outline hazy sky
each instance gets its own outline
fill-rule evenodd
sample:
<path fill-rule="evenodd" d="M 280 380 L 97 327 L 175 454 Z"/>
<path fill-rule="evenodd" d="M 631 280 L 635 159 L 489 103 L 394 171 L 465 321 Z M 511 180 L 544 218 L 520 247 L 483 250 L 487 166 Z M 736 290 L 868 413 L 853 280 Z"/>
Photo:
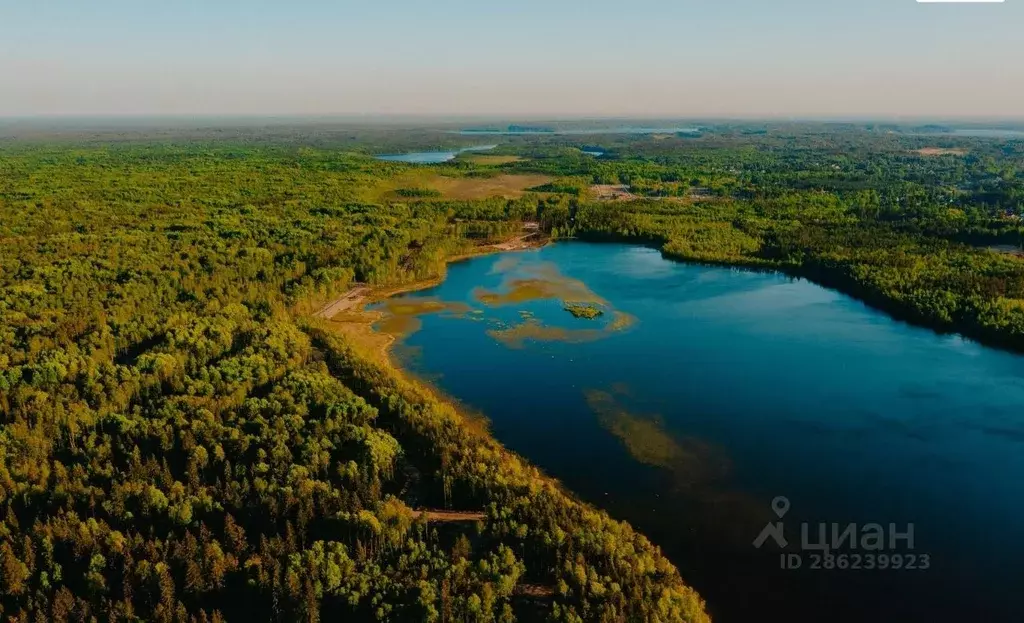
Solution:
<path fill-rule="evenodd" d="M 0 115 L 189 114 L 321 114 L 344 113 L 421 114 L 727 116 L 1024 116 L 1024 0 L 1007 0 L 1002 4 L 920 4 L 911 0 L 278 0 L 0 0 Z"/>

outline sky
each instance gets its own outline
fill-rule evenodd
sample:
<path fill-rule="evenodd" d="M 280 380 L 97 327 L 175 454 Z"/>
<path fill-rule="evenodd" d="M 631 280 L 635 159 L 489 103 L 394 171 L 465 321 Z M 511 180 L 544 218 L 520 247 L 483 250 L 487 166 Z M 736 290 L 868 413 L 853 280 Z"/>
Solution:
<path fill-rule="evenodd" d="M 1024 117 L 1024 0 L 1008 0 L 1000 4 L 921 4 L 911 0 L 513 0 L 0 0 L 0 116 L 185 115 L 329 115 L 334 114 L 544 116 L 752 117 Z"/>

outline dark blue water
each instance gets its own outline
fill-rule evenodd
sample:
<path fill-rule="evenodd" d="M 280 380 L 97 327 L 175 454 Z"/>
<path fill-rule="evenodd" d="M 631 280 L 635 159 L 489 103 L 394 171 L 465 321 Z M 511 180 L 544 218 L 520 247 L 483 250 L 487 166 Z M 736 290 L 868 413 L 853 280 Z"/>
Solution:
<path fill-rule="evenodd" d="M 705 598 L 717 621 L 783 620 L 806 621 L 1024 621 L 1024 358 L 904 324 L 839 293 L 778 275 L 681 264 L 664 260 L 657 251 L 636 246 L 562 243 L 534 251 L 479 258 L 451 266 L 443 285 L 407 297 L 467 302 L 479 312 L 422 316 L 423 325 L 395 350 L 405 366 L 490 418 L 494 436 L 590 501 L 635 525 L 661 547 Z M 799 548 L 801 522 L 833 524 L 914 524 L 914 546 L 874 553 L 913 555 L 918 570 L 810 569 L 813 551 Z M 550 281 L 579 299 L 580 285 L 558 276 L 580 280 L 605 302 L 601 319 L 574 319 L 557 299 L 526 300 L 500 306 L 480 294 L 515 291 L 516 280 Z M 800 570 L 781 570 L 775 543 L 757 549 L 751 544 L 768 521 L 777 521 L 770 502 L 779 495 L 789 499 L 784 533 L 803 562 Z M 842 548 L 834 554 L 869 554 Z"/>
<path fill-rule="evenodd" d="M 375 157 L 379 160 L 417 164 L 436 164 L 450 161 L 456 158 L 460 154 L 465 152 L 488 151 L 494 149 L 498 145 L 485 145 L 487 146 L 470 147 L 452 151 L 412 152 L 414 153 L 380 155 Z"/>

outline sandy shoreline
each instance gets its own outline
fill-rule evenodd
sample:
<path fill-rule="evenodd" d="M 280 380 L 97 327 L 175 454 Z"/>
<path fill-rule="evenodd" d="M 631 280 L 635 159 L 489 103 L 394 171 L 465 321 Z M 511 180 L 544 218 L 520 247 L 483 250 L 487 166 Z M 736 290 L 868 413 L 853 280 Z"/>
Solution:
<path fill-rule="evenodd" d="M 437 400 L 448 405 L 458 413 L 469 430 L 490 437 L 486 415 L 475 412 L 441 390 L 428 380 L 420 378 L 400 365 L 393 359 L 391 350 L 399 336 L 376 330 L 373 326 L 385 317 L 385 312 L 365 310 L 368 304 L 380 301 L 397 295 L 431 288 L 441 283 L 446 278 L 443 274 L 432 278 L 400 285 L 375 288 L 362 284 L 354 287 L 341 296 L 320 308 L 313 317 L 325 323 L 327 328 L 344 336 L 349 343 L 358 353 L 432 395 Z M 550 241 L 540 236 L 539 232 L 531 232 L 524 235 L 518 235 L 504 242 L 480 246 L 469 252 L 446 258 L 445 265 L 487 255 L 544 247 Z"/>
<path fill-rule="evenodd" d="M 384 299 L 400 294 L 426 289 L 438 285 L 443 279 L 444 275 L 397 286 L 388 286 L 376 288 L 363 284 L 356 285 L 340 296 L 322 306 L 313 316 L 325 320 L 332 320 L 346 312 L 364 313 L 363 308 L 367 303 Z M 468 253 L 452 256 L 445 260 L 446 265 L 490 254 L 539 248 L 547 244 L 549 240 L 540 238 L 540 232 L 536 231 L 512 238 L 504 242 L 481 246 Z"/>

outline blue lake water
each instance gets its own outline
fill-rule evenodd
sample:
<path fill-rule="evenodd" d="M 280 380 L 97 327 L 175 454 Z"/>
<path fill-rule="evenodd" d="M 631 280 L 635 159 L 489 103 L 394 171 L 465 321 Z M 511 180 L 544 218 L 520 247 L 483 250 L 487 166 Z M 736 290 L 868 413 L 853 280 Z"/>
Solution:
<path fill-rule="evenodd" d="M 901 323 L 842 294 L 785 276 L 669 262 L 656 250 L 632 245 L 572 243 L 454 263 L 441 286 L 401 297 L 467 303 L 474 312 L 422 315 L 422 326 L 399 342 L 394 353 L 405 367 L 490 419 L 493 435 L 583 497 L 636 526 L 660 546 L 705 598 L 716 621 L 753 621 L 774 613 L 793 621 L 1024 621 L 1024 357 Z M 914 546 L 874 552 L 841 548 L 832 554 L 876 555 L 914 555 L 914 569 L 811 569 L 816 551 L 800 548 L 800 524 L 810 524 L 810 543 L 816 543 L 818 523 L 863 526 L 874 522 L 903 532 L 913 522 Z M 770 504 L 779 495 L 789 499 L 784 535 L 803 562 L 800 570 L 780 570 L 779 549 L 772 540 L 760 550 L 751 544 L 768 522 L 780 521 Z M 563 309 L 562 299 L 592 301 L 605 315 L 593 320 L 577 319 Z"/>
<path fill-rule="evenodd" d="M 375 156 L 378 160 L 419 164 L 436 164 L 450 161 L 456 158 L 459 154 L 467 152 L 488 151 L 497 147 L 497 145 L 485 145 L 465 148 L 453 151 L 440 151 L 416 152 L 401 154 L 391 154 Z"/>

